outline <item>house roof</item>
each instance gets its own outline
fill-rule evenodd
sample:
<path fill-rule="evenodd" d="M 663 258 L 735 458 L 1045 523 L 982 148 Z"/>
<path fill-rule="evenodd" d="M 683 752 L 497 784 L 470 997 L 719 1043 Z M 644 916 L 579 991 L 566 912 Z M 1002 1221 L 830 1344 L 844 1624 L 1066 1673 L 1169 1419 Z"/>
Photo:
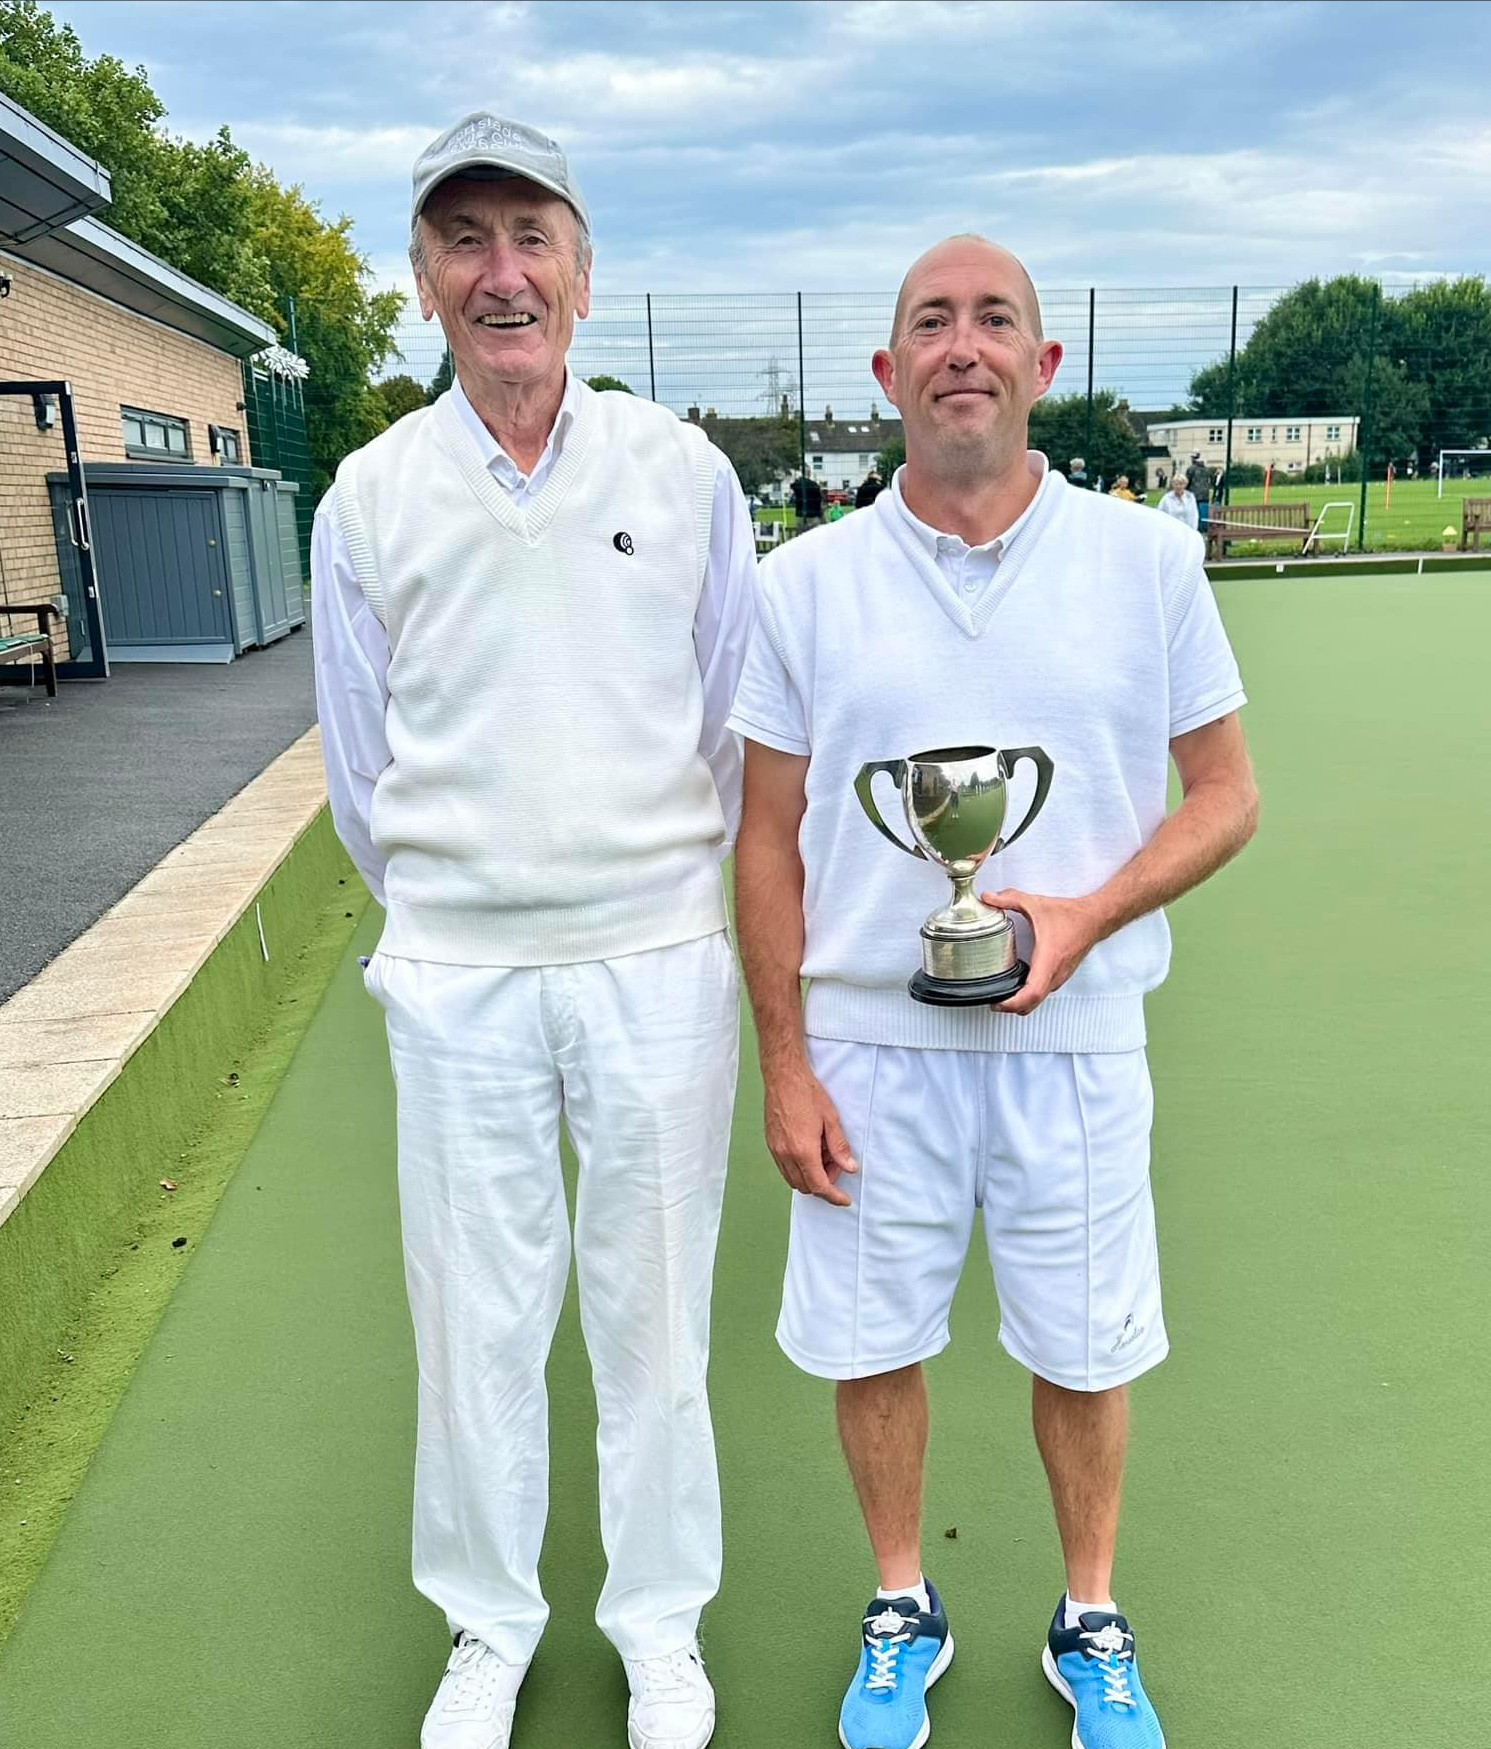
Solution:
<path fill-rule="evenodd" d="M 21 243 L 42 236 L 105 205 L 111 197 L 110 179 L 103 167 L 0 92 L 0 242 Z"/>
<path fill-rule="evenodd" d="M 866 419 L 850 420 L 834 419 L 831 423 L 821 420 L 808 420 L 805 437 L 806 448 L 827 453 L 850 453 L 877 452 L 889 443 L 903 439 L 903 429 L 901 420 L 882 418 L 875 422 Z"/>
<path fill-rule="evenodd" d="M 89 289 L 121 307 L 153 319 L 239 358 L 248 356 L 279 341 L 273 326 L 183 273 L 96 219 L 84 218 L 30 242 L 12 242 L 7 246 L 15 255 Z"/>
<path fill-rule="evenodd" d="M 151 318 L 239 358 L 276 343 L 278 335 L 268 323 L 181 272 L 90 215 L 107 204 L 111 196 L 110 178 L 103 167 L 0 93 L 0 243 L 7 252 L 99 294 L 123 308 Z"/>

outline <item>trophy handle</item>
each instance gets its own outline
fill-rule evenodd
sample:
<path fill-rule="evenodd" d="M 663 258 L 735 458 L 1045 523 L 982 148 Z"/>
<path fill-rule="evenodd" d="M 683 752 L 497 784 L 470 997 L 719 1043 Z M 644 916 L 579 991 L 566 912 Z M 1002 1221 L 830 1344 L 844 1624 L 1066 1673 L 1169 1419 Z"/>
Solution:
<path fill-rule="evenodd" d="M 899 848 L 919 858 L 926 859 L 920 847 L 906 844 L 884 823 L 872 795 L 873 776 L 882 771 L 890 773 L 899 788 L 905 778 L 906 760 L 900 759 L 866 763 L 855 779 L 855 790 L 865 812 L 878 831 Z"/>
<path fill-rule="evenodd" d="M 993 851 L 1003 850 L 1022 834 L 1040 811 L 1048 794 L 1053 774 L 1053 763 L 1039 746 L 1000 750 L 1007 769 L 1011 773 L 1020 759 L 1029 758 L 1036 765 L 1037 783 L 1030 807 L 1018 828 L 1006 837 L 1002 837 L 993 847 Z"/>

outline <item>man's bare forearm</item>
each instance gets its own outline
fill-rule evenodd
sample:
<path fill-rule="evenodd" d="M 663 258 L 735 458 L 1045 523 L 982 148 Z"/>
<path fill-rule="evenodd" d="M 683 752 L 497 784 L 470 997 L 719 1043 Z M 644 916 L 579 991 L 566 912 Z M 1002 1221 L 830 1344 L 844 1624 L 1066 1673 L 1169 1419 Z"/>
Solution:
<path fill-rule="evenodd" d="M 1258 824 L 1257 789 L 1226 782 L 1194 784 L 1173 814 L 1167 817 L 1148 844 L 1089 897 L 1100 941 L 1126 924 L 1174 901 L 1212 875 L 1247 844 Z"/>
<path fill-rule="evenodd" d="M 803 868 L 795 839 L 785 843 L 777 835 L 752 825 L 748 815 L 735 849 L 736 920 L 741 959 L 756 1026 L 763 1073 L 805 1061 L 800 973 L 804 945 Z"/>

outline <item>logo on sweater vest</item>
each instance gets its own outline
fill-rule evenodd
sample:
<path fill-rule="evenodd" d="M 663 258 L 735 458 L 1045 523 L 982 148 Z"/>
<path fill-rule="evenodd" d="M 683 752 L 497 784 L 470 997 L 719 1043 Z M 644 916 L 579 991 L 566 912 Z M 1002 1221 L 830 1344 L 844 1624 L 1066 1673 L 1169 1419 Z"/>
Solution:
<path fill-rule="evenodd" d="M 619 531 L 613 537 L 613 545 L 617 551 L 631 557 L 634 553 L 634 546 L 631 535 L 624 531 Z"/>

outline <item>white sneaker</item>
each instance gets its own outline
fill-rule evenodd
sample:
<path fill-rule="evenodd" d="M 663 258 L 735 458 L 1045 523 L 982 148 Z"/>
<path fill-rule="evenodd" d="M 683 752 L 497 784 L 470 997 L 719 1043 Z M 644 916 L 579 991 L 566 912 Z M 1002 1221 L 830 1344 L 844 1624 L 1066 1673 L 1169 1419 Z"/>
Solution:
<path fill-rule="evenodd" d="M 631 1749 L 704 1749 L 713 1735 L 715 1720 L 715 1696 L 695 1646 L 661 1657 L 623 1661 L 632 1695 L 628 1710 L 628 1739 Z"/>
<path fill-rule="evenodd" d="M 421 1730 L 421 1749 L 509 1749 L 517 1694 L 529 1666 L 504 1664 L 483 1642 L 464 1633 L 457 1641 Z"/>

